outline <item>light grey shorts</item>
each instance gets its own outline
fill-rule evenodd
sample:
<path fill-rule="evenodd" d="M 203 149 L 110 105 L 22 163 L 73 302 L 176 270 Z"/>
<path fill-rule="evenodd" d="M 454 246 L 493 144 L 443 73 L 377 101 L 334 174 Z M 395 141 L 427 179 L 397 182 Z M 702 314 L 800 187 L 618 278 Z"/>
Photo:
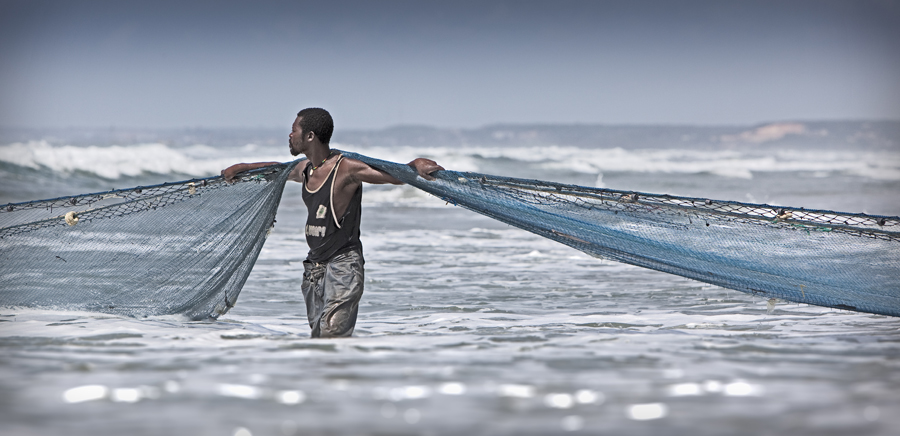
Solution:
<path fill-rule="evenodd" d="M 304 297 L 312 338 L 347 337 L 352 335 L 357 318 L 359 302 L 363 293 L 364 281 L 363 257 L 356 249 L 335 256 L 325 263 L 314 263 L 307 260 L 303 262 L 304 272 L 301 288 Z"/>

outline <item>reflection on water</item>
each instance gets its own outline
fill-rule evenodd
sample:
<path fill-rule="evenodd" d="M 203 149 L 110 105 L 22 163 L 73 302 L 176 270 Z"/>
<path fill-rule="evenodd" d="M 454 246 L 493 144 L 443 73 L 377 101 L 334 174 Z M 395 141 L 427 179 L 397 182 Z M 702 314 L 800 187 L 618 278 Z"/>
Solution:
<path fill-rule="evenodd" d="M 650 403 L 646 404 L 635 404 L 628 407 L 628 414 L 629 418 L 634 420 L 641 421 L 659 419 L 665 417 L 668 413 L 668 407 L 662 403 Z"/>
<path fill-rule="evenodd" d="M 284 435 L 329 434 L 698 434 L 890 434 L 900 423 L 900 401 L 900 319 L 779 302 L 769 313 L 766 300 L 688 280 L 597 259 L 454 208 L 409 209 L 368 208 L 363 240 L 367 257 L 366 291 L 355 338 L 311 340 L 298 285 L 306 242 L 281 218 L 235 308 L 218 322 L 191 322 L 169 318 L 134 320 L 99 314 L 0 309 L 0 425 L 3 434 L 115 434 Z"/>

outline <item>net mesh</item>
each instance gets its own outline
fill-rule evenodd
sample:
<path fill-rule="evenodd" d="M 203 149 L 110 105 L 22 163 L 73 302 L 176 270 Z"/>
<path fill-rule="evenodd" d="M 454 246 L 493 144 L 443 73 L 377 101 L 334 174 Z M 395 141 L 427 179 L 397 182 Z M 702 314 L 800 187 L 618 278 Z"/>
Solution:
<path fill-rule="evenodd" d="M 878 216 L 691 198 L 592 188 L 466 172 L 443 171 L 436 174 L 437 181 L 424 181 L 410 167 L 351 153 L 344 153 L 449 202 L 559 242 L 593 255 L 681 276 L 764 297 L 900 317 L 900 217 Z"/>
<path fill-rule="evenodd" d="M 7 205 L 0 208 L 0 305 L 103 312 L 135 317 L 180 314 L 195 320 L 218 317 L 233 305 L 258 256 L 274 218 L 288 174 L 297 161 L 245 172 L 231 185 L 216 177 L 99 193 Z"/>

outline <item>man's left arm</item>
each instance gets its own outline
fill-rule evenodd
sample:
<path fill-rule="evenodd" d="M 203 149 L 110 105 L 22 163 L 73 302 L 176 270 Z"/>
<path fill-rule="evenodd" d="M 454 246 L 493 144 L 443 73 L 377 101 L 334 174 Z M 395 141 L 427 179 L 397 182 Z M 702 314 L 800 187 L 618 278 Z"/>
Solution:
<path fill-rule="evenodd" d="M 357 160 L 347 160 L 351 164 L 350 173 L 351 183 L 357 183 L 364 182 L 374 184 L 392 184 L 399 185 L 404 183 L 389 174 L 372 167 L 365 163 Z M 426 158 L 418 158 L 408 163 L 409 166 L 416 170 L 419 175 L 427 180 L 435 180 L 431 173 L 445 169 L 434 161 Z"/>

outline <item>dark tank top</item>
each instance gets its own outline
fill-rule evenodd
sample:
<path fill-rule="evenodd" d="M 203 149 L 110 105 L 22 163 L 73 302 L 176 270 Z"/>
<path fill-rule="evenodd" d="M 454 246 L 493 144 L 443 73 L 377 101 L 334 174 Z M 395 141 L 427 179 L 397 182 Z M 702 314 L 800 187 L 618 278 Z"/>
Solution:
<path fill-rule="evenodd" d="M 304 183 L 302 197 L 308 209 L 308 216 L 305 228 L 306 239 L 310 249 L 308 256 L 309 261 L 317 263 L 326 262 L 334 256 L 356 248 L 362 253 L 362 245 L 359 239 L 360 232 L 362 188 L 361 184 L 354 193 L 343 215 L 338 218 L 333 209 L 333 200 L 334 182 L 338 168 L 344 156 L 340 156 L 322 186 L 313 192 L 308 189 L 309 171 L 309 164 L 304 169 Z"/>

